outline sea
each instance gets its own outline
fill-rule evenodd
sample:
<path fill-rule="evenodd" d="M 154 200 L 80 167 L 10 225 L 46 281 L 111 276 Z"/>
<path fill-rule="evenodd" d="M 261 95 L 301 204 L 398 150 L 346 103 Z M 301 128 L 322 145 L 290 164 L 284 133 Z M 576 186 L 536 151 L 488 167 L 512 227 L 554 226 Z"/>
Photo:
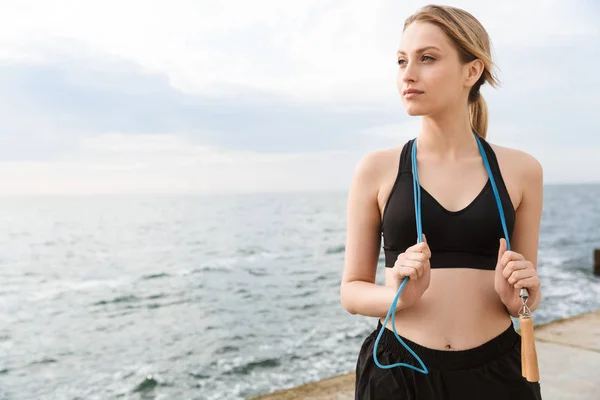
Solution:
<path fill-rule="evenodd" d="M 301 192 L 295 193 L 166 195 L 37 196 L 0 198 L 0 400 L 185 399 L 203 400 L 242 399 L 353 371 L 362 340 L 376 327 L 376 319 L 347 313 L 340 304 L 339 287 L 343 268 L 347 192 Z M 543 303 L 534 315 L 537 324 L 600 309 L 600 278 L 593 276 L 593 250 L 600 247 L 600 184 L 545 185 L 538 268 L 543 288 Z M 383 253 L 378 263 L 377 282 L 383 282 Z"/>

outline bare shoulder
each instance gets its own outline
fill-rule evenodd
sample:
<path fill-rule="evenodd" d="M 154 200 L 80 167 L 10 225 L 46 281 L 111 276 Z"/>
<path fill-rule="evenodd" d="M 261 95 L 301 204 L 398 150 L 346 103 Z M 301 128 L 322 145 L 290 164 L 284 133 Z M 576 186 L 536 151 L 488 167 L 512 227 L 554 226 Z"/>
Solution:
<path fill-rule="evenodd" d="M 522 150 L 498 145 L 492 144 L 491 145 L 498 159 L 499 164 L 508 171 L 522 183 L 529 184 L 541 180 L 543 177 L 543 168 L 540 162 L 532 155 Z"/>
<path fill-rule="evenodd" d="M 389 163 L 392 158 L 397 157 L 398 150 L 397 146 L 393 148 L 388 148 L 375 150 L 370 152 L 366 154 L 360 159 L 356 165 L 355 172 L 365 173 L 370 174 L 376 173 L 383 168 L 387 167 Z"/>
<path fill-rule="evenodd" d="M 400 149 L 397 147 L 389 148 L 375 150 L 366 154 L 359 160 L 355 166 L 353 177 L 353 181 L 361 181 L 368 184 L 374 188 L 379 188 L 386 175 L 390 170 L 390 166 L 397 163 L 399 159 L 399 153 Z"/>
<path fill-rule="evenodd" d="M 522 150 L 491 144 L 496 155 L 502 175 L 516 210 L 521 208 L 525 199 L 541 199 L 543 191 L 543 169 L 541 163 L 532 155 Z"/>
<path fill-rule="evenodd" d="M 401 148 L 396 147 L 392 148 L 380 149 L 365 154 L 356 164 L 353 175 L 348 198 L 348 207 L 349 215 L 357 216 L 357 209 L 361 213 L 368 212 L 368 217 L 371 228 L 375 231 L 379 232 L 379 225 L 381 221 L 382 211 L 394 181 L 400 157 Z"/>

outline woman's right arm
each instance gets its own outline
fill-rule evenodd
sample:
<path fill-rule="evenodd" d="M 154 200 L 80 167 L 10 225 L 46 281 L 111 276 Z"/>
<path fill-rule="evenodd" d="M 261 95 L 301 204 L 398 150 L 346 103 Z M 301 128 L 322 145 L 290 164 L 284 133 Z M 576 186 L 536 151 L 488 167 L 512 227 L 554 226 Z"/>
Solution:
<path fill-rule="evenodd" d="M 340 297 L 343 308 L 352 314 L 357 314 L 374 317 L 385 317 L 397 292 L 397 287 L 375 284 L 376 272 L 380 252 L 381 238 L 381 216 L 378 201 L 378 196 L 381 180 L 382 172 L 385 166 L 385 159 L 390 156 L 377 151 L 367 154 L 357 165 L 353 175 L 347 202 L 347 216 L 345 258 L 345 262 L 340 291 Z M 402 296 L 398 301 L 396 310 L 402 309 L 407 306 L 403 301 Z"/>

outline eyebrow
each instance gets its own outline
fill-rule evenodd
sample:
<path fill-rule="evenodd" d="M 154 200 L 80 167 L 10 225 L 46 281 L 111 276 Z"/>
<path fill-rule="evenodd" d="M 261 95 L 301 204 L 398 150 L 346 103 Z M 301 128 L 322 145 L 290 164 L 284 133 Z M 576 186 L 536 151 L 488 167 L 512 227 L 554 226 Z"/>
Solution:
<path fill-rule="evenodd" d="M 441 51 L 440 49 L 434 46 L 426 46 L 416 50 L 417 55 L 418 54 L 423 52 L 426 50 L 430 49 L 434 49 L 440 51 Z M 397 53 L 398 55 L 403 54 L 407 54 L 403 51 L 401 50 Z"/>

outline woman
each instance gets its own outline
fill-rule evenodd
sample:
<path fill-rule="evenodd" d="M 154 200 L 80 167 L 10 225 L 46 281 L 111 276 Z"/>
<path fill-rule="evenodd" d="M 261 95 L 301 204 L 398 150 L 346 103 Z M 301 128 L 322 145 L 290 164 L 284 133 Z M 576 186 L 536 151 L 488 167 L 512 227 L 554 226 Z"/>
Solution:
<path fill-rule="evenodd" d="M 378 327 L 364 340 L 357 362 L 355 399 L 461 399 L 494 400 L 541 399 L 539 382 L 528 382 L 521 374 L 520 337 L 514 329 L 510 316 L 518 317 L 522 301 L 519 294 L 521 287 L 529 290 L 528 306 L 532 312 L 541 304 L 540 280 L 536 271 L 539 232 L 542 207 L 542 168 L 537 160 L 526 152 L 490 144 L 485 140 L 487 128 L 487 108 L 479 89 L 486 82 L 495 87 L 488 34 L 471 14 L 457 8 L 430 5 L 423 8 L 405 21 L 398 58 L 398 88 L 408 115 L 422 117 L 421 129 L 417 137 L 398 147 L 371 152 L 359 162 L 354 173 L 348 200 L 346 259 L 340 291 L 342 305 L 348 312 L 379 318 Z M 401 362 L 418 366 L 417 360 L 408 353 L 393 334 L 392 319 L 383 327 L 389 309 L 404 277 L 410 277 L 397 302 L 395 318 L 397 333 L 424 362 L 428 374 L 404 367 L 384 369 L 375 364 L 373 349 L 379 333 L 383 330 L 377 349 L 377 361 L 385 366 Z M 413 179 L 411 157 L 413 145 L 417 146 L 416 161 L 421 197 L 423 241 L 417 241 Z M 502 203 L 511 250 L 507 252 L 507 245 L 495 195 L 482 159 L 484 149 Z M 385 286 L 374 284 L 382 235 L 385 258 Z"/>

